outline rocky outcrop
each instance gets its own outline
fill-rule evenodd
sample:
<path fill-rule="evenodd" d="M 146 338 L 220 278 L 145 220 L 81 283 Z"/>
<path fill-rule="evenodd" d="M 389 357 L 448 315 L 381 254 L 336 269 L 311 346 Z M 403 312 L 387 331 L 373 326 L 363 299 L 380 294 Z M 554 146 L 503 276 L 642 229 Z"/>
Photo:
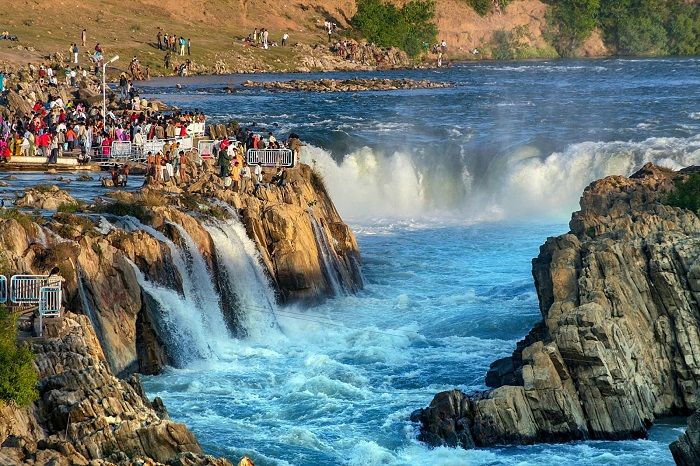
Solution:
<path fill-rule="evenodd" d="M 32 344 L 36 358 L 35 363 L 39 373 L 39 399 L 32 408 L 24 409 L 3 406 L 0 424 L 0 461 L 3 465 L 96 465 L 151 464 L 228 466 L 230 462 L 205 456 L 193 434 L 183 425 L 170 421 L 147 400 L 138 377 L 120 381 L 111 372 L 87 317 L 68 313 L 47 328 L 49 338 Z"/>
<path fill-rule="evenodd" d="M 693 212 L 665 205 L 663 200 L 681 174 L 648 165 L 631 177 L 612 176 L 596 182 L 587 187 L 581 200 L 581 210 L 573 215 L 568 234 L 546 240 L 532 266 L 543 320 L 509 360 L 498 360 L 492 367 L 488 381 L 495 387 L 487 393 L 468 395 L 455 391 L 438 394 L 429 407 L 414 413 L 413 419 L 421 423 L 421 439 L 435 445 L 487 446 L 504 443 L 554 442 L 581 439 L 621 439 L 645 437 L 654 420 L 661 416 L 686 414 L 697 407 L 696 393 L 700 380 L 700 359 L 696 353 L 700 345 L 700 218 Z"/>
<path fill-rule="evenodd" d="M 254 194 L 252 189 L 239 194 L 223 188 L 223 182 L 212 167 L 205 164 L 202 172 L 193 177 L 186 189 L 188 193 L 217 198 L 235 207 L 250 237 L 255 241 L 263 262 L 283 301 L 315 301 L 339 292 L 355 292 L 363 287 L 360 266 L 360 255 L 355 236 L 339 215 L 326 190 L 322 178 L 307 165 L 301 164 L 297 168 L 287 170 L 287 183 L 281 187 L 269 183 L 273 173 L 267 171 L 263 174 L 267 185 Z"/>
<path fill-rule="evenodd" d="M 695 466 L 700 464 L 700 410 L 696 410 L 694 414 L 689 417 L 686 430 L 680 438 L 670 444 L 670 449 L 677 466 Z"/>
<path fill-rule="evenodd" d="M 398 79 L 387 79 L 373 78 L 371 79 L 357 79 L 337 80 L 333 79 L 311 80 L 301 80 L 281 81 L 263 82 L 245 81 L 242 85 L 245 87 L 259 87 L 267 90 L 288 91 L 325 92 L 323 93 L 337 92 L 379 91 L 394 90 L 444 88 L 451 87 L 451 84 L 424 80 Z"/>
<path fill-rule="evenodd" d="M 44 186 L 26 190 L 15 202 L 16 207 L 56 211 L 62 204 L 76 204 L 75 199 L 66 192 L 62 190 L 57 186 Z"/>

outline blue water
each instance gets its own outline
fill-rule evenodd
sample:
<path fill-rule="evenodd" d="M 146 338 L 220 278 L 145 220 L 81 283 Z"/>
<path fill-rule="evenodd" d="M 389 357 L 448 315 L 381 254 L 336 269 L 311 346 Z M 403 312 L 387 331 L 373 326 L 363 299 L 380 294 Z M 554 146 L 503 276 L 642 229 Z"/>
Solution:
<path fill-rule="evenodd" d="M 148 82 L 148 95 L 175 104 L 195 105 L 218 118 L 237 117 L 241 122 L 281 133 L 295 129 L 309 144 L 302 157 L 321 171 L 336 203 L 355 231 L 363 254 L 366 288 L 357 295 L 334 299 L 313 308 L 287 307 L 277 311 L 281 331 L 253 332 L 257 337 L 227 343 L 217 357 L 145 379 L 149 396 L 162 396 L 173 418 L 192 427 L 207 452 L 237 460 L 246 453 L 262 465 L 416 465 L 562 465 L 673 465 L 668 445 L 681 431 L 682 420 L 664 420 L 652 430 L 649 441 L 593 442 L 473 450 L 429 449 L 415 441 L 415 426 L 408 421 L 411 411 L 428 404 L 437 391 L 457 387 L 467 391 L 484 389 L 483 378 L 490 362 L 509 353 L 540 317 L 529 265 L 546 237 L 566 232 L 569 216 L 587 182 L 608 174 L 628 174 L 649 160 L 675 168 L 700 162 L 700 59 L 682 60 L 616 60 L 465 65 L 442 71 L 405 71 L 396 75 L 450 81 L 455 89 L 346 94 L 286 94 L 247 90 L 228 95 L 221 88 L 251 76 L 199 78 L 181 81 L 183 89 L 174 89 L 175 79 Z M 268 312 L 253 304 L 242 311 L 252 315 Z"/>

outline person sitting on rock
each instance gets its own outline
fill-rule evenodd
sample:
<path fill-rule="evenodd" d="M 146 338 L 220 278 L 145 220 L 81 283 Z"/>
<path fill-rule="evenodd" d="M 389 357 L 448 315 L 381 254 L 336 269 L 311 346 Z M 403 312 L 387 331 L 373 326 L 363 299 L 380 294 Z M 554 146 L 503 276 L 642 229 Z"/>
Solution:
<path fill-rule="evenodd" d="M 284 168 L 280 167 L 279 167 L 277 172 L 273 177 L 271 181 L 273 184 L 279 187 L 284 187 L 286 184 L 286 172 Z"/>

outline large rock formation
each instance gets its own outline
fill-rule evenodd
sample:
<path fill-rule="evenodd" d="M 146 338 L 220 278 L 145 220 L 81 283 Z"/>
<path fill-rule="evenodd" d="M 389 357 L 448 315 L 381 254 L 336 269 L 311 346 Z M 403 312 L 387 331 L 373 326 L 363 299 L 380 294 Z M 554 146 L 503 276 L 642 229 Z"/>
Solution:
<path fill-rule="evenodd" d="M 621 439 L 645 437 L 656 417 L 688 413 L 697 407 L 696 392 L 700 378 L 700 307 L 700 218 L 693 212 L 665 205 L 662 201 L 680 174 L 649 165 L 631 177 L 611 176 L 587 186 L 581 201 L 581 210 L 573 215 L 568 234 L 546 240 L 532 266 L 543 320 L 518 347 L 511 358 L 494 363 L 487 379 L 494 389 L 485 393 L 468 395 L 455 391 L 438 394 L 429 407 L 414 413 L 413 419 L 421 422 L 421 439 L 435 445 L 487 446 L 504 443 L 522 444 L 583 439 Z"/>
<path fill-rule="evenodd" d="M 205 456 L 193 434 L 184 425 L 171 422 L 164 411 L 154 409 L 159 403 L 151 404 L 146 398 L 138 378 L 133 377 L 127 381 L 117 379 L 111 372 L 87 317 L 68 313 L 47 328 L 48 338 L 32 344 L 40 379 L 39 388 L 40 399 L 31 408 L 20 409 L 9 406 L 0 406 L 0 464 L 7 466 L 23 465 L 60 466 L 76 465 L 177 464 L 221 466 L 231 465 L 229 461 Z"/>

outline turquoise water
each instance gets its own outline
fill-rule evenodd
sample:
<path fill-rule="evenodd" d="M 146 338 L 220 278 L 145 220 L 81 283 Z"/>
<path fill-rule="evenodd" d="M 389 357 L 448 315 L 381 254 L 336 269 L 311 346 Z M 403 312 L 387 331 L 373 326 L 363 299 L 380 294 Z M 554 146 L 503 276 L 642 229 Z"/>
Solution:
<path fill-rule="evenodd" d="M 309 143 L 302 157 L 322 172 L 336 204 L 356 232 L 364 260 L 365 290 L 356 295 L 336 298 L 314 308 L 286 307 L 276 311 L 281 330 L 262 328 L 249 339 L 220 342 L 216 356 L 145 380 L 149 396 L 162 396 L 173 418 L 192 427 L 208 453 L 237 459 L 248 453 L 261 465 L 466 465 L 619 465 L 674 464 L 667 446 L 681 431 L 682 420 L 661 421 L 646 441 L 594 442 L 471 450 L 429 449 L 415 441 L 416 426 L 409 422 L 410 412 L 428 404 L 436 392 L 456 387 L 467 391 L 484 389 L 483 378 L 490 362 L 509 353 L 540 316 L 529 264 L 546 237 L 566 232 L 569 216 L 586 184 L 606 174 L 628 174 L 649 160 L 675 168 L 700 162 L 700 60 L 617 60 L 464 65 L 449 70 L 402 72 L 398 74 L 454 82 L 455 89 L 388 93 L 329 94 L 281 94 L 249 90 L 229 95 L 221 90 L 241 77 L 194 78 L 175 90 L 175 79 L 149 82 L 147 93 L 168 102 L 193 104 L 218 118 L 238 117 L 243 123 L 280 132 L 295 130 Z M 250 301 L 241 309 L 251 326 L 268 310 Z"/>

